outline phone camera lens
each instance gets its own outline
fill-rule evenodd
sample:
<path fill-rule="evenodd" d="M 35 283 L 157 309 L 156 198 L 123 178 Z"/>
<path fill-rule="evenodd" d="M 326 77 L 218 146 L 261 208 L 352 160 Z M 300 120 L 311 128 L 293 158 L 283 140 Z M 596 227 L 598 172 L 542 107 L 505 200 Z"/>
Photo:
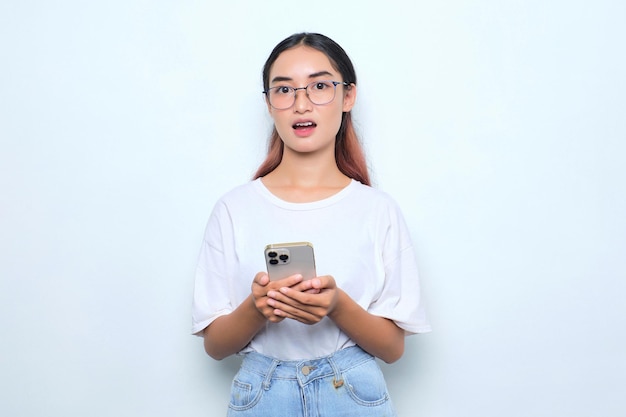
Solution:
<path fill-rule="evenodd" d="M 268 257 L 272 258 L 276 258 L 277 256 L 277 252 L 273 251 L 269 251 L 271 252 L 268 252 Z"/>
<path fill-rule="evenodd" d="M 281 254 L 279 257 L 280 260 L 284 262 L 286 262 L 289 258 L 290 257 L 286 254 Z"/>
<path fill-rule="evenodd" d="M 271 265 L 275 265 L 279 263 L 279 261 L 277 259 L 273 258 L 269 260 L 269 262 Z"/>

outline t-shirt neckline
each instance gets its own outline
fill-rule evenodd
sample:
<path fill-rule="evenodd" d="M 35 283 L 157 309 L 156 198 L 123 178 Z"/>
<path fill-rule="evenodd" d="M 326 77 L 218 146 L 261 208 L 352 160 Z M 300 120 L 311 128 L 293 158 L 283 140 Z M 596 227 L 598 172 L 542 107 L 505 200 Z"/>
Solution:
<path fill-rule="evenodd" d="M 252 182 L 257 191 L 264 197 L 277 206 L 285 209 L 294 210 L 308 210 L 317 209 L 330 206 L 345 198 L 356 186 L 359 182 L 353 179 L 352 178 L 348 185 L 336 193 L 326 198 L 316 201 L 301 203 L 291 202 L 281 199 L 270 191 L 262 182 L 261 178 L 258 178 Z"/>

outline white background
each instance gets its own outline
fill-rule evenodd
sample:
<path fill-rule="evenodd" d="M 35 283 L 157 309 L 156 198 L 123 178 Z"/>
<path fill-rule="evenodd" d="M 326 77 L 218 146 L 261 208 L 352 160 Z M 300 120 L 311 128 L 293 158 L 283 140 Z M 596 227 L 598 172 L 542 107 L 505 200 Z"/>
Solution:
<path fill-rule="evenodd" d="M 200 339 L 189 335 L 193 274 L 204 226 L 215 200 L 225 191 L 249 179 L 262 159 L 271 125 L 261 95 L 261 67 L 274 44 L 296 31 L 321 31 L 339 42 L 353 58 L 359 77 L 359 102 L 354 113 L 372 168 L 375 185 L 395 196 L 404 210 L 416 247 L 433 333 L 409 338 L 402 360 L 383 369 L 400 415 L 432 417 L 623 416 L 626 381 L 626 220 L 626 110 L 624 1 L 433 1 L 338 2 L 109 0 L 105 2 L 24 0 L 0 2 L 0 416 L 222 416 L 237 358 L 216 362 L 204 354 Z"/>

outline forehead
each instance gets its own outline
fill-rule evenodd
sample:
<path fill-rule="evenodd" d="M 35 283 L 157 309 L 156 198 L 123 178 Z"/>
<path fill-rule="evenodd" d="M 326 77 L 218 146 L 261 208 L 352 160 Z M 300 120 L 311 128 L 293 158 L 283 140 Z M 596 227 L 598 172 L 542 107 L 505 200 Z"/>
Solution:
<path fill-rule="evenodd" d="M 282 77 L 294 79 L 294 80 L 308 78 L 313 74 L 317 74 L 322 72 L 326 72 L 335 77 L 339 76 L 339 72 L 334 68 L 329 58 L 322 52 L 318 50 L 304 45 L 300 45 L 282 52 L 273 64 L 270 71 L 270 81 L 277 77 Z"/>

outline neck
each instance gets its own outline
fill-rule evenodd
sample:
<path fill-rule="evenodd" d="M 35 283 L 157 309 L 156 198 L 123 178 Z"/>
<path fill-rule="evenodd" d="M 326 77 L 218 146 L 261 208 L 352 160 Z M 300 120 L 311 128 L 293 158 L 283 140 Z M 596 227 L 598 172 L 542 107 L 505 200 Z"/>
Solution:
<path fill-rule="evenodd" d="M 305 202 L 316 201 L 333 195 L 350 184 L 351 179 L 342 173 L 338 168 L 333 154 L 332 158 L 311 154 L 299 154 L 286 150 L 280 164 L 275 170 L 263 177 L 262 182 L 272 193 L 285 200 L 293 202 Z"/>
<path fill-rule="evenodd" d="M 334 149 L 331 149 L 332 153 L 328 152 L 318 153 L 298 153 L 286 148 L 281 162 L 277 168 L 270 174 L 276 180 L 284 185 L 308 187 L 327 186 L 334 186 L 337 184 L 346 184 L 346 177 L 339 169 L 336 162 L 334 154 Z"/>

